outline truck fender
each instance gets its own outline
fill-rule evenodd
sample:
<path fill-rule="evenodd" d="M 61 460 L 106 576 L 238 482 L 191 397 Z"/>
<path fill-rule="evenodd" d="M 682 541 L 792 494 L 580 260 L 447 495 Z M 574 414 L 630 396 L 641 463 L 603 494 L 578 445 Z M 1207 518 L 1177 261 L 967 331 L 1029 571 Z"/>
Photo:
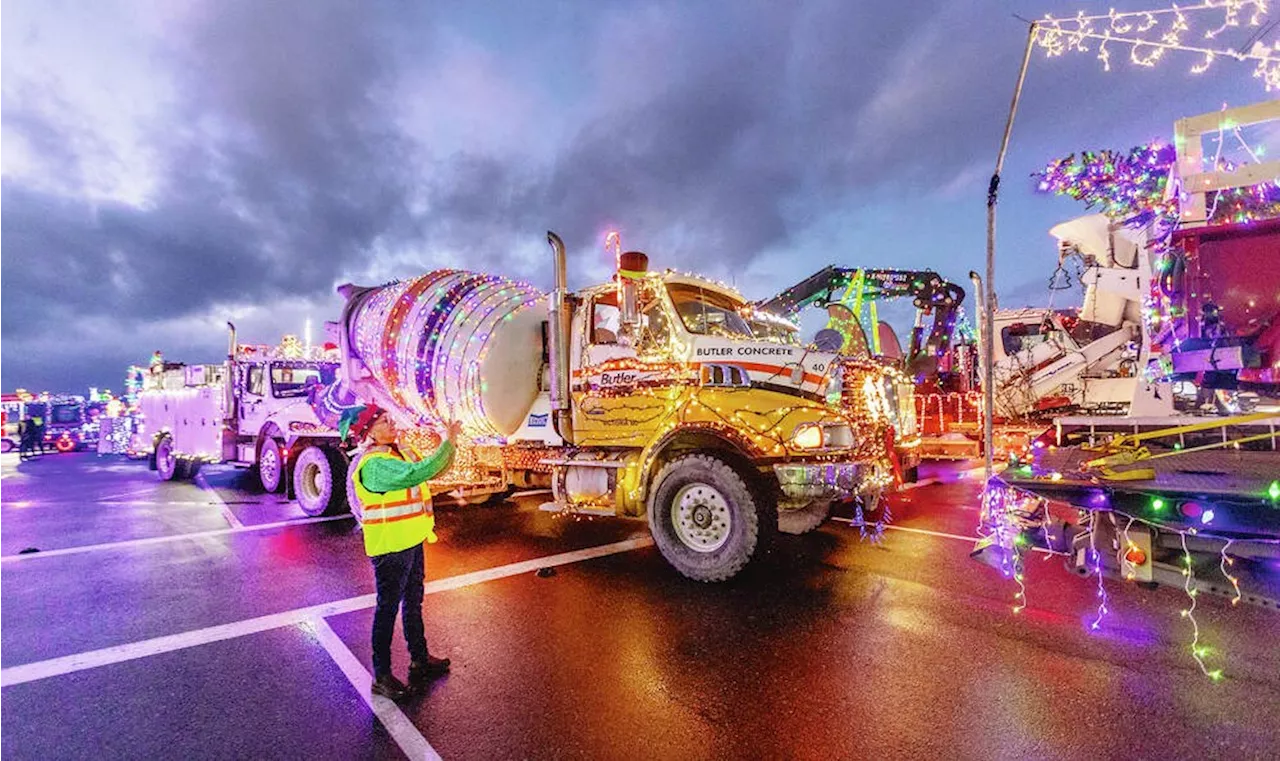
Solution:
<path fill-rule="evenodd" d="M 652 474 L 656 474 L 665 460 L 669 459 L 671 454 L 684 450 L 715 451 L 746 466 L 765 455 L 744 437 L 708 426 L 698 425 L 677 427 L 645 448 L 640 459 L 640 473 L 638 502 L 642 506 L 646 504 Z M 754 466 L 746 469 L 754 471 Z"/>

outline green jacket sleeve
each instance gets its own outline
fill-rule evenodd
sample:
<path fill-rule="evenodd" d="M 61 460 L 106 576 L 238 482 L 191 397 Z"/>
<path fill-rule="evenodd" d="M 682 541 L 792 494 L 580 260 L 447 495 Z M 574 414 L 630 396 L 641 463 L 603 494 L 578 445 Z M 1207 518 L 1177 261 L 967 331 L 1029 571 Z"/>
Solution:
<path fill-rule="evenodd" d="M 428 457 L 418 462 L 412 462 L 382 457 L 371 459 L 363 464 L 360 469 L 360 476 L 363 486 L 370 491 L 380 493 L 413 487 L 433 478 L 449 466 L 454 454 L 454 447 L 451 441 L 445 441 L 437 450 Z"/>

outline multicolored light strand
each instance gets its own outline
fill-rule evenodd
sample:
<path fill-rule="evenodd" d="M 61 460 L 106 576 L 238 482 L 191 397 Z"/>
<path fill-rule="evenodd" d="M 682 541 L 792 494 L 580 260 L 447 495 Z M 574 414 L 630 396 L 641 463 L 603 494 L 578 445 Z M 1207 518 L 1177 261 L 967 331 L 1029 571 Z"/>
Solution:
<path fill-rule="evenodd" d="M 1092 511 L 1090 523 L 1090 559 L 1093 567 L 1092 569 L 1097 581 L 1097 596 L 1099 600 L 1097 615 L 1090 628 L 1095 631 L 1099 629 L 1103 619 L 1109 611 L 1107 605 L 1108 600 L 1103 581 L 1103 571 L 1100 554 L 1096 546 L 1097 524 L 1100 515 L 1099 511 Z"/>
<path fill-rule="evenodd" d="M 1166 192 L 1172 167 L 1176 162 L 1177 154 L 1174 145 L 1157 142 L 1148 145 L 1135 147 L 1124 153 L 1109 150 L 1086 151 L 1049 162 L 1043 169 L 1033 174 L 1038 180 L 1038 191 L 1066 196 L 1084 203 L 1086 208 L 1104 213 L 1113 220 L 1134 228 L 1153 226 L 1152 240 L 1166 237 L 1178 221 L 1178 197 Z M 1207 224 L 1239 223 L 1280 216 L 1280 183 L 1264 182 L 1257 185 L 1224 189 L 1208 193 L 1208 202 L 1213 212 Z M 1214 163 L 1222 170 L 1233 171 L 1238 165 L 1219 157 Z"/>

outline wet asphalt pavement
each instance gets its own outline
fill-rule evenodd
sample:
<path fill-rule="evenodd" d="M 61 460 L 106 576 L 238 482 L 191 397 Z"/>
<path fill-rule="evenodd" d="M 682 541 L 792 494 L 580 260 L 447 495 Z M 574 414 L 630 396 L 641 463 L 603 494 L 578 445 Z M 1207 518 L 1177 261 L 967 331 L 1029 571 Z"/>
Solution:
<path fill-rule="evenodd" d="M 428 547 L 426 617 L 431 649 L 454 660 L 453 672 L 397 712 L 353 686 L 368 678 L 373 577 L 352 519 L 312 521 L 279 495 L 264 495 L 232 468 L 206 468 L 197 483 L 159 483 L 142 462 L 82 453 L 25 462 L 3 455 L 0 527 L 0 753 L 6 758 L 396 758 L 436 754 L 447 759 L 564 758 L 625 759 L 1040 758 L 1280 758 L 1280 614 L 1201 595 L 1195 613 L 1211 664 L 1228 675 L 1218 684 L 1205 678 L 1189 654 L 1192 631 L 1182 591 L 1106 582 L 1110 611 L 1098 633 L 1087 633 L 1097 611 L 1097 582 L 1069 574 L 1056 559 L 1029 562 L 1027 610 L 1012 614 L 1013 585 L 969 558 L 978 482 L 940 470 L 942 480 L 894 498 L 895 526 L 878 546 L 859 540 L 857 529 L 833 520 L 808 537 L 783 537 L 774 556 L 725 585 L 702 585 L 680 578 L 649 543 L 644 522 L 597 518 L 576 521 L 537 510 L 546 495 L 526 495 L 493 507 L 436 508 L 441 543 Z M 395 669 L 403 675 L 408 660 L 397 632 Z"/>

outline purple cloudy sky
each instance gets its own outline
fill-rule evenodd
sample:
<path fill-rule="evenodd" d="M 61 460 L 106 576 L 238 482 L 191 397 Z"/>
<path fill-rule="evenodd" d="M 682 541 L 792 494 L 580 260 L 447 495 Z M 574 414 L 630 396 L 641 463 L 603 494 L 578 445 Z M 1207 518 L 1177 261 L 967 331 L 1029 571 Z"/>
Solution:
<path fill-rule="evenodd" d="M 198 0 L 9 0 L 3 6 L 3 386 L 83 392 L 90 385 L 121 388 L 125 366 L 160 348 L 172 359 L 215 362 L 225 346 L 222 324 L 234 318 L 246 340 L 266 342 L 337 315 L 339 282 L 374 283 L 448 266 L 493 271 L 546 285 L 551 280 L 543 232 L 554 228 L 570 243 L 572 283 L 581 286 L 608 276 L 602 233 L 617 226 L 627 247 L 648 250 L 654 265 L 698 270 L 735 283 L 751 297 L 765 296 L 829 263 L 935 268 L 956 281 L 983 264 L 985 192 L 1025 36 L 1025 26 L 1012 17 L 1156 7 L 1161 3 L 1019 2 L 962 0 L 755 2 L 745 0 L 433 2 Z M 1173 56 L 1152 70 L 1117 64 L 1109 74 L 1088 54 L 1049 60 L 1035 53 L 1001 198 L 999 287 L 1005 302 L 1042 303 L 1055 255 L 1047 227 L 1083 212 L 1077 204 L 1036 194 L 1029 173 L 1049 159 L 1086 147 L 1126 147 L 1171 134 L 1174 119 L 1267 98 L 1248 65 L 1224 61 L 1199 77 L 1187 72 L 1195 57 Z"/>

